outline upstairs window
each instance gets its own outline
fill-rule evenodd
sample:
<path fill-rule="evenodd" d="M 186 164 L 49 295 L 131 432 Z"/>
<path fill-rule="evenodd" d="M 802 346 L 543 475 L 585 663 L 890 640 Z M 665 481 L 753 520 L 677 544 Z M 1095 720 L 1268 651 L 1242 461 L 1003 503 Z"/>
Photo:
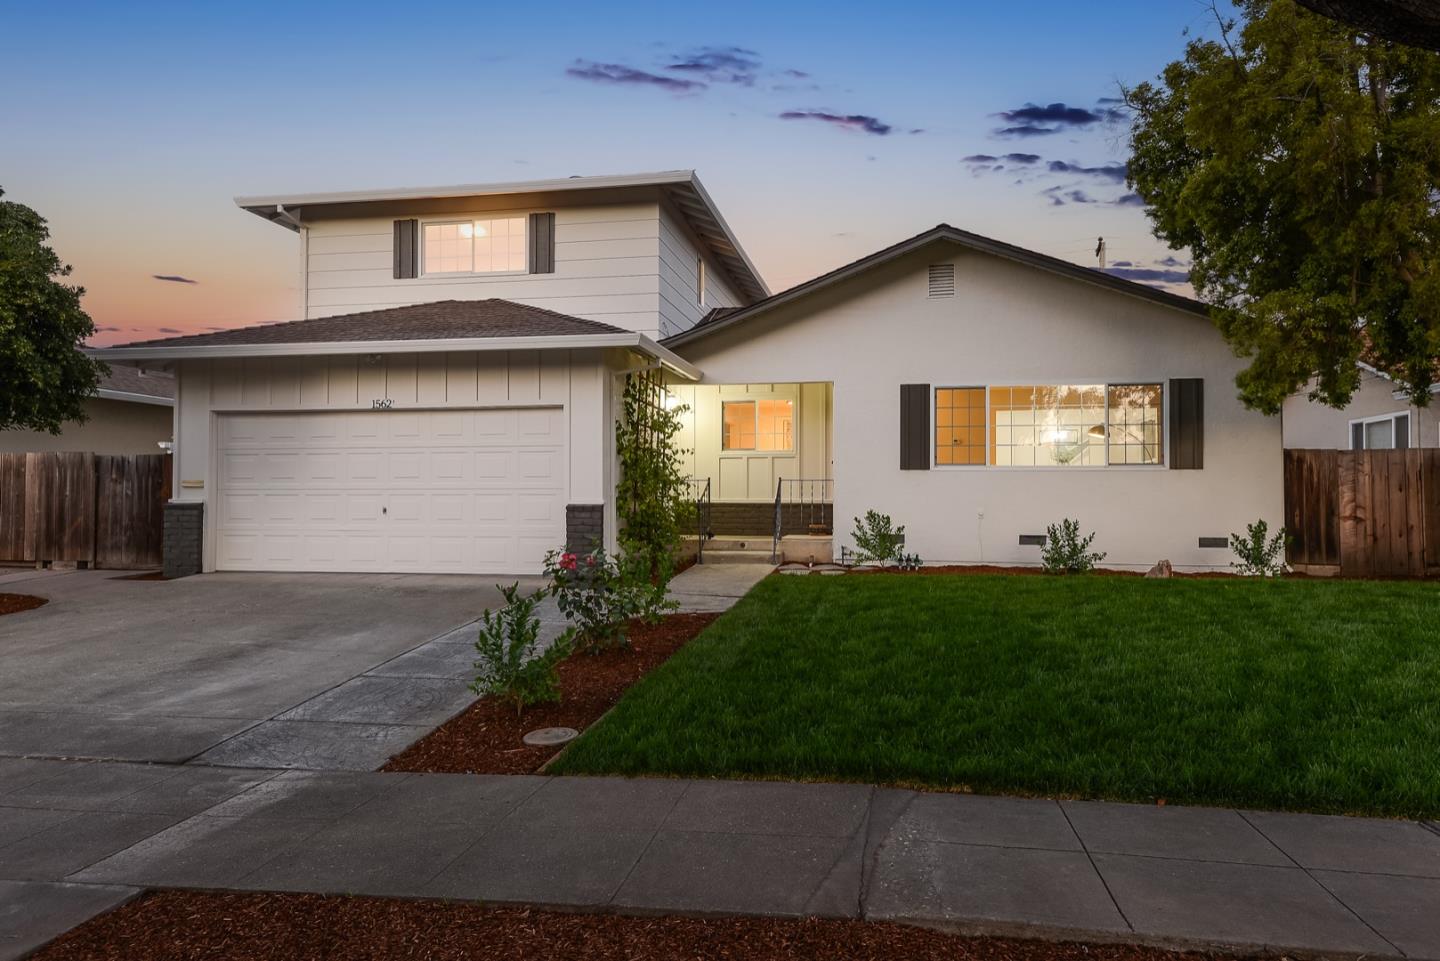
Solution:
<path fill-rule="evenodd" d="M 794 450 L 794 424 L 793 401 L 786 399 L 762 399 L 741 401 L 726 401 L 722 403 L 722 450 L 775 452 Z"/>
<path fill-rule="evenodd" d="M 1410 417 L 1408 413 L 1395 413 L 1351 421 L 1351 450 L 1408 449 Z"/>
<path fill-rule="evenodd" d="M 423 225 L 423 268 L 426 275 L 526 272 L 528 267 L 526 217 L 427 223 Z"/>

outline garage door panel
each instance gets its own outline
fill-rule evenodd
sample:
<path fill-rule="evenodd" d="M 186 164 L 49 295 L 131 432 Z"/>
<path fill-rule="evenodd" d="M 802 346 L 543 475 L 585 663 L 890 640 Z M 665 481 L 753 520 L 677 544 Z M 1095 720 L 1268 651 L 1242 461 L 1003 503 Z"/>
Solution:
<path fill-rule="evenodd" d="M 545 552 L 563 543 L 565 491 L 564 417 L 560 408 L 408 412 L 358 412 L 270 415 L 224 415 L 220 425 L 217 563 L 221 569 L 518 573 L 539 571 Z"/>

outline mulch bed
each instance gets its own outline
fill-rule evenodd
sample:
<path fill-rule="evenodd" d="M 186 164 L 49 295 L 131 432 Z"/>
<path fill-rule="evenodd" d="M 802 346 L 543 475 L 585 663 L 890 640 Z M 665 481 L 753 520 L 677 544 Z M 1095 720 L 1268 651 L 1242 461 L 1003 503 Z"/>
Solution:
<path fill-rule="evenodd" d="M 595 654 L 576 653 L 560 664 L 558 670 L 562 701 L 529 706 L 518 717 L 513 707 L 502 705 L 489 698 L 482 699 L 387 762 L 380 770 L 394 772 L 522 774 L 535 772 L 564 746 L 529 747 L 521 742 L 524 734 L 540 728 L 567 727 L 582 731 L 601 717 L 635 682 L 662 663 L 720 615 L 707 613 L 668 615 L 658 624 L 633 623 L 628 631 L 632 647 Z"/>
<path fill-rule="evenodd" d="M 38 608 L 48 603 L 47 598 L 24 594 L 0 593 L 0 615 L 17 613 Z"/>
<path fill-rule="evenodd" d="M 858 569 L 851 573 L 899 575 L 940 575 L 973 574 L 1031 576 L 1056 576 L 1039 567 L 986 565 L 945 565 L 941 566 L 925 566 L 915 570 L 903 571 L 896 569 Z M 1188 579 L 1232 578 L 1238 576 L 1230 572 L 1222 571 L 1187 572 L 1174 571 L 1171 577 Z M 1140 571 L 1097 568 L 1090 572 L 1093 576 L 1144 577 L 1145 573 Z"/>
<path fill-rule="evenodd" d="M 439 961 L 465 959 L 625 961 L 701 959 L 732 961 L 791 961 L 795 959 L 845 959 L 851 961 L 1201 961 L 1229 956 L 1175 952 L 1125 945 L 1093 945 L 999 938 L 966 937 L 888 923 L 809 919 L 646 917 L 548 912 L 521 908 L 493 908 L 467 903 L 296 894 L 164 892 L 146 894 L 67 933 L 33 956 L 34 961 L 131 961 L 289 961 L 383 959 Z"/>

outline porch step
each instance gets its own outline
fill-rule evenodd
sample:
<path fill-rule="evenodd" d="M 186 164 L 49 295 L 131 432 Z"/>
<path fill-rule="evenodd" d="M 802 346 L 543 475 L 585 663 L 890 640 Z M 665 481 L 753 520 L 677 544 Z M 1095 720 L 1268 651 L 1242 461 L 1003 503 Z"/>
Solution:
<path fill-rule="evenodd" d="M 773 537 L 769 534 L 742 537 L 728 536 L 713 537 L 705 541 L 705 552 L 718 551 L 764 551 L 768 554 L 772 547 Z"/>
<path fill-rule="evenodd" d="M 771 564 L 771 552 L 768 545 L 764 550 L 752 550 L 714 549 L 711 545 L 714 541 L 707 543 L 703 556 L 703 564 Z"/>

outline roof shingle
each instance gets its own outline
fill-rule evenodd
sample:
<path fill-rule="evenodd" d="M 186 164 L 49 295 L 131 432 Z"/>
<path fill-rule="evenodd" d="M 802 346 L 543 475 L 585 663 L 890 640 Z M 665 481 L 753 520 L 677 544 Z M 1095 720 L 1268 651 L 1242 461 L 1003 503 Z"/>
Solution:
<path fill-rule="evenodd" d="M 343 342 L 431 340 L 514 337 L 532 337 L 624 333 L 621 328 L 507 300 L 493 299 L 463 301 L 449 300 L 356 313 L 128 343 L 117 347 L 168 347 L 328 343 Z"/>

